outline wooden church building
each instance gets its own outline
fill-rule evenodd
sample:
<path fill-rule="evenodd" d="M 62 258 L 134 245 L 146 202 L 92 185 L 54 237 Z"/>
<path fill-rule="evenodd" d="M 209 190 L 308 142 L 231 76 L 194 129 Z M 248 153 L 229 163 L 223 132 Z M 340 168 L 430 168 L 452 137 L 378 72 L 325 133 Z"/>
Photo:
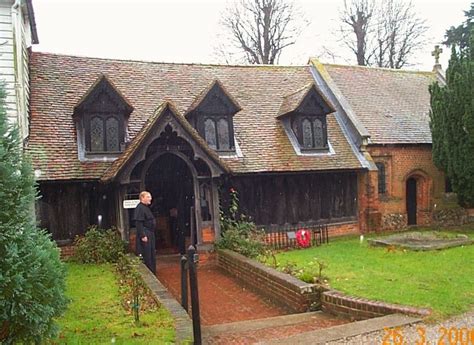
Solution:
<path fill-rule="evenodd" d="M 160 63 L 80 57 L 33 52 L 30 57 L 30 131 L 26 150 L 32 155 L 41 196 L 36 209 L 41 226 L 47 228 L 57 241 L 70 240 L 93 224 L 118 227 L 126 240 L 133 229 L 133 207 L 141 190 L 149 190 L 154 197 L 152 208 L 163 245 L 170 245 L 176 228 L 170 225 L 177 213 L 179 226 L 189 238 L 194 230 L 198 244 L 213 242 L 220 234 L 220 207 L 228 200 L 230 187 L 238 190 L 240 209 L 260 227 L 268 230 L 328 223 L 330 235 L 393 229 L 412 224 L 430 224 L 437 209 L 442 208 L 445 192 L 444 176 L 432 164 L 429 122 L 429 84 L 443 77 L 437 72 L 415 72 L 374 68 L 322 64 L 313 58 L 306 66 L 240 66 Z"/>

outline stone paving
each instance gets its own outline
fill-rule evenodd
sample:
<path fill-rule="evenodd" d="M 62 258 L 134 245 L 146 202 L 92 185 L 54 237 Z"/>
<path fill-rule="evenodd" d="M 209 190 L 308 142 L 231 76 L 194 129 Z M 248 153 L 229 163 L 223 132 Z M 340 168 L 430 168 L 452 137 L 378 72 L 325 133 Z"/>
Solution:
<path fill-rule="evenodd" d="M 461 315 L 458 315 L 449 319 L 434 323 L 420 322 L 412 322 L 405 325 L 398 325 L 398 328 L 387 324 L 383 327 L 391 327 L 388 329 L 379 329 L 369 333 L 369 329 L 359 334 L 347 337 L 345 334 L 343 338 L 325 343 L 328 345 L 336 345 L 343 344 L 347 345 L 376 344 L 393 344 L 397 343 L 410 345 L 415 344 L 433 345 L 436 344 L 454 344 L 458 345 L 467 344 L 474 344 L 474 309 Z"/>

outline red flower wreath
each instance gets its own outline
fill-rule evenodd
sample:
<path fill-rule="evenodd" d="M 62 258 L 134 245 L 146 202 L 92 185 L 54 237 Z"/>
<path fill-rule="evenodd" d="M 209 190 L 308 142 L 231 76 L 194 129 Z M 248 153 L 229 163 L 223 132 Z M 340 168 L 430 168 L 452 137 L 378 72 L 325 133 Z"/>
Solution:
<path fill-rule="evenodd" d="M 311 232 L 307 229 L 299 229 L 296 233 L 296 241 L 299 247 L 306 248 L 310 246 L 311 242 Z"/>

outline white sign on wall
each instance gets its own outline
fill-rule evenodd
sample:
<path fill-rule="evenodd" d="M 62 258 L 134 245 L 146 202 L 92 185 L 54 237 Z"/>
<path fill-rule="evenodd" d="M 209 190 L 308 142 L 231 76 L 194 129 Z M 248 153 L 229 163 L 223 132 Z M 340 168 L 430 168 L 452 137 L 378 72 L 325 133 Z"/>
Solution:
<path fill-rule="evenodd" d="M 129 200 L 123 200 L 123 208 L 128 209 L 134 208 L 139 204 L 140 200 L 138 199 L 133 199 Z"/>

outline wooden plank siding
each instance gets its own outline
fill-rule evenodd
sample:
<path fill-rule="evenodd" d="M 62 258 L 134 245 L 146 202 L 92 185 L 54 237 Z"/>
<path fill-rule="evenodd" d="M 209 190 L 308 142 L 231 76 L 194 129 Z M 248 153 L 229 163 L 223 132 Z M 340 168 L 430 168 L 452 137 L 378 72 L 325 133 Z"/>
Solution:
<path fill-rule="evenodd" d="M 29 95 L 29 53 L 28 49 L 31 45 L 31 34 L 28 20 L 25 20 L 26 15 L 24 6 L 18 7 L 21 17 L 16 20 L 12 13 L 11 4 L 2 3 L 0 6 L 0 79 L 5 83 L 7 114 L 9 121 L 13 123 L 18 123 L 22 140 L 28 136 L 29 119 L 28 121 Z M 15 29 L 15 25 L 19 26 Z"/>
<path fill-rule="evenodd" d="M 20 38 L 14 38 L 20 40 L 21 44 L 21 52 L 15 52 L 18 54 L 22 54 L 16 58 L 18 66 L 15 66 L 18 82 L 20 85 L 18 92 L 18 101 L 17 105 L 18 109 L 18 116 L 20 128 L 20 132 L 23 139 L 27 138 L 29 134 L 29 118 L 28 114 L 29 104 L 29 55 L 28 48 L 31 44 L 30 30 L 28 21 L 22 20 L 21 19 L 19 28 Z M 28 27 L 24 26 L 27 22 Z"/>
<path fill-rule="evenodd" d="M 102 215 L 102 228 L 108 228 L 116 224 L 116 217 L 114 197 L 114 189 L 110 186 L 105 186 L 96 182 L 61 183 L 57 182 L 55 183 L 40 183 L 40 197 L 36 204 L 37 219 L 40 221 L 40 227 L 46 229 L 51 233 L 54 240 L 72 240 L 78 235 L 84 234 L 88 226 L 98 224 L 98 215 Z"/>
<path fill-rule="evenodd" d="M 13 40 L 13 31 L 11 9 L 11 5 L 3 3 L 0 6 L 0 80 L 4 81 L 5 88 L 7 97 L 6 98 L 7 116 L 10 122 L 15 123 L 17 122 L 17 109 L 15 87 L 14 53 Z"/>
<path fill-rule="evenodd" d="M 229 189 L 234 188 L 238 191 L 240 212 L 250 217 L 259 226 L 268 229 L 289 225 L 302 224 L 333 223 L 357 218 L 357 176 L 355 172 L 340 172 L 338 173 L 324 173 L 290 174 L 271 175 L 267 174 L 234 177 L 221 188 L 221 201 L 223 209 L 227 209 L 229 204 Z"/>

